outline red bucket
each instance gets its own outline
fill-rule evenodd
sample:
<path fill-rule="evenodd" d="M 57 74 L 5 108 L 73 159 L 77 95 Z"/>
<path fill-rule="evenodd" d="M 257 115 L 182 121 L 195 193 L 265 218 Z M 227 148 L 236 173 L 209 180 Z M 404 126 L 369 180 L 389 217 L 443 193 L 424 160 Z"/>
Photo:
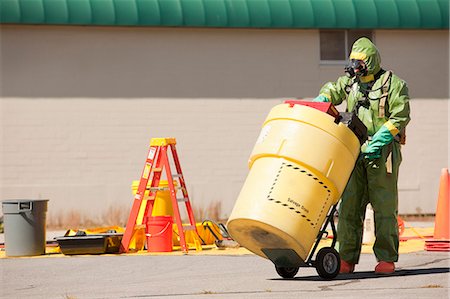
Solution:
<path fill-rule="evenodd" d="M 149 217 L 146 223 L 147 249 L 150 252 L 172 252 L 172 237 L 173 233 L 172 226 L 173 223 L 172 216 L 153 216 Z"/>

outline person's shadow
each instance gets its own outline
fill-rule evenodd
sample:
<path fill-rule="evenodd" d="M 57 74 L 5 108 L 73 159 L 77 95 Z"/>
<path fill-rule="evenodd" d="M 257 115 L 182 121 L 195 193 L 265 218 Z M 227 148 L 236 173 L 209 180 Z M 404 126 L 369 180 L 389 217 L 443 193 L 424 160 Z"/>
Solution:
<path fill-rule="evenodd" d="M 340 274 L 334 278 L 329 280 L 350 280 L 373 279 L 391 277 L 405 276 L 424 275 L 433 274 L 450 273 L 450 268 L 446 267 L 440 267 L 438 268 L 412 269 L 401 269 L 397 270 L 392 274 L 376 274 L 372 271 L 368 271 L 356 272 L 349 274 Z M 269 280 L 308 281 L 322 281 L 327 280 L 317 275 L 313 276 L 300 276 L 289 279 L 279 278 L 273 278 Z"/>

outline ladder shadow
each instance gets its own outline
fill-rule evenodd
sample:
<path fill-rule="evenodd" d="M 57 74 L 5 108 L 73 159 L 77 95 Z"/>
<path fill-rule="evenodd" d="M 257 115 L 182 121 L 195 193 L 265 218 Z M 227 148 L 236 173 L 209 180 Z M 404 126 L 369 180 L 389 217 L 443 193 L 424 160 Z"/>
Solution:
<path fill-rule="evenodd" d="M 450 268 L 446 267 L 439 267 L 437 268 L 413 269 L 404 269 L 396 270 L 395 273 L 386 275 L 376 274 L 372 271 L 367 271 L 355 272 L 351 274 L 340 274 L 336 277 L 330 280 L 336 281 L 343 280 L 350 280 L 373 279 L 377 279 L 389 277 L 413 276 L 420 275 L 440 274 L 445 273 L 450 273 Z M 291 279 L 275 278 L 269 280 L 277 280 L 300 281 L 322 281 L 326 280 L 317 275 L 312 276 L 303 276 L 295 277 Z"/>

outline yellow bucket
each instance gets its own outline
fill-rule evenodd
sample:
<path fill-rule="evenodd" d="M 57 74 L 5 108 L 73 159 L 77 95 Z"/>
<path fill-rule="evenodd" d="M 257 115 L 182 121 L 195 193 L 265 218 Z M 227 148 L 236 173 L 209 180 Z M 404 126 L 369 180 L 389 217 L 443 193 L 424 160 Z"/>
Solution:
<path fill-rule="evenodd" d="M 160 190 L 156 193 L 156 196 L 151 216 L 173 216 L 173 211 L 172 202 L 169 189 L 167 180 L 160 180 L 159 185 Z M 139 212 L 137 220 L 137 224 L 142 224 L 143 217 L 145 212 L 145 203 L 147 202 L 149 194 L 149 190 L 146 190 L 141 208 Z M 137 180 L 132 182 L 132 192 L 134 196 L 137 191 L 140 181 Z M 174 181 L 174 187 L 177 187 L 177 183 L 178 182 Z M 147 184 L 150 185 L 151 181 Z"/>
<path fill-rule="evenodd" d="M 249 159 L 249 173 L 236 202 L 227 224 L 230 235 L 241 245 L 258 255 L 268 258 L 263 252 L 267 249 L 293 249 L 301 259 L 305 261 L 331 206 L 337 203 L 345 187 L 359 154 L 360 144 L 358 139 L 351 130 L 341 123 L 336 124 L 334 117 L 310 107 L 299 105 L 280 104 L 273 108 L 266 119 Z"/>
<path fill-rule="evenodd" d="M 159 185 L 160 190 L 156 193 L 156 197 L 154 203 L 151 216 L 155 217 L 158 216 L 173 216 L 172 202 L 169 189 L 167 180 L 160 180 Z M 132 239 L 130 243 L 130 248 L 133 248 L 135 250 L 142 250 L 144 246 L 146 238 L 145 233 L 145 225 L 144 221 L 145 207 L 148 199 L 149 194 L 149 190 L 146 190 L 138 215 L 136 222 L 136 227 Z M 140 181 L 138 180 L 132 182 L 132 187 L 131 185 L 133 196 L 137 192 Z M 174 181 L 174 187 L 177 187 L 177 181 Z M 150 185 L 151 181 L 147 184 Z"/>

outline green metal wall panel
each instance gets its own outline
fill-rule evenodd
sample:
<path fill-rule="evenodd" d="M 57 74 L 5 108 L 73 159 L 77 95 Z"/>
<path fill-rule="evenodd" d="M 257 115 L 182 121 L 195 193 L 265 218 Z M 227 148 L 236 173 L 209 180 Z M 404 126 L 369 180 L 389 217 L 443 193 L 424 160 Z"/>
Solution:
<path fill-rule="evenodd" d="M 352 0 L 342 0 L 339 5 L 334 6 L 334 12 L 336 17 L 335 22 L 336 20 L 336 28 L 349 28 L 353 27 L 354 20 L 357 20 L 355 7 Z"/>
<path fill-rule="evenodd" d="M 410 3 L 405 3 L 401 1 L 400 0 L 397 4 L 399 8 L 398 11 L 399 11 L 400 27 L 407 28 L 414 26 L 414 24 L 420 24 L 421 22 L 420 16 L 417 3 L 414 2 Z"/>
<path fill-rule="evenodd" d="M 293 17 L 294 23 L 292 24 L 296 24 L 299 28 L 315 28 L 315 19 L 314 10 L 311 1 L 299 0 L 295 0 L 297 1 L 290 1 L 290 5 L 291 5 L 294 18 Z"/>
<path fill-rule="evenodd" d="M 138 16 L 137 5 L 136 0 L 131 2 L 127 0 L 115 0 L 114 3 L 114 8 L 116 15 L 116 23 L 119 25 L 135 24 L 135 25 L 139 24 L 139 20 Z"/>
<path fill-rule="evenodd" d="M 253 27 L 266 28 L 270 28 L 271 26 L 271 17 L 269 8 L 268 4 L 266 0 L 247 0 L 247 2 L 249 10 L 249 14 L 251 22 L 251 26 Z"/>
<path fill-rule="evenodd" d="M 142 26 L 157 26 L 161 24 L 161 16 L 159 11 L 159 7 L 158 0 L 136 0 L 138 15 L 138 24 Z"/>
<path fill-rule="evenodd" d="M 333 0 L 316 0 L 311 2 L 313 10 L 314 22 L 315 26 L 322 28 L 335 28 L 336 22 L 334 10 Z"/>
<path fill-rule="evenodd" d="M 15 23 L 20 21 L 21 19 L 21 10 L 18 1 L 2 1 L 4 2 L 0 2 L 0 21 L 3 23 Z"/>
<path fill-rule="evenodd" d="M 442 19 L 441 18 L 442 23 L 445 28 L 449 28 L 449 0 L 438 0 L 439 5 Z"/>
<path fill-rule="evenodd" d="M 187 26 L 192 26 L 194 27 L 201 26 L 207 22 L 206 19 L 205 6 L 203 5 L 203 1 L 199 0 L 193 0 L 188 3 L 181 3 L 182 5 L 183 14 L 184 22 Z"/>
<path fill-rule="evenodd" d="M 395 1 L 389 0 L 379 0 L 375 2 L 375 3 L 378 14 L 378 20 L 379 24 L 383 24 L 385 28 L 398 28 L 400 27 L 400 23 L 398 7 Z"/>
<path fill-rule="evenodd" d="M 68 15 L 67 24 L 80 24 L 85 25 L 92 24 L 92 12 L 90 2 L 90 0 L 74 0 L 70 1 L 66 1 L 67 3 L 68 11 Z M 59 24 L 63 24 L 65 23 L 61 23 Z"/>
<path fill-rule="evenodd" d="M 272 26 L 276 28 L 283 28 L 288 27 L 291 25 L 289 24 L 294 24 L 293 13 L 290 5 L 290 1 L 288 0 L 280 0 L 275 3 L 272 1 L 268 1 L 269 10 L 271 15 L 272 22 Z"/>
<path fill-rule="evenodd" d="M 204 11 L 206 24 L 209 26 L 214 27 L 227 27 L 228 25 L 228 20 L 226 7 L 224 1 L 207 1 L 209 2 L 204 2 L 204 6 L 205 10 Z"/>
<path fill-rule="evenodd" d="M 439 3 L 435 2 L 426 3 L 422 2 L 418 2 L 418 9 L 420 12 L 421 19 L 423 24 L 425 28 L 433 28 L 440 25 L 442 18 Z M 441 16 L 439 17 L 436 16 Z"/>
<path fill-rule="evenodd" d="M 44 13 L 44 6 L 42 1 L 26 1 L 28 2 L 19 1 L 20 13 L 22 19 L 27 23 L 41 23 L 46 21 L 46 17 Z"/>
<path fill-rule="evenodd" d="M 161 20 L 161 25 L 164 26 L 183 26 L 183 13 L 180 1 L 178 0 L 168 0 L 164 1 L 158 1 L 160 10 Z"/>
<path fill-rule="evenodd" d="M 45 16 L 47 23 L 52 24 L 59 24 L 68 20 L 68 11 L 67 2 L 63 1 L 55 0 L 48 0 L 44 2 L 43 3 L 43 11 L 45 12 Z"/>
<path fill-rule="evenodd" d="M 374 28 L 383 27 L 383 24 L 379 24 L 378 19 L 378 11 L 374 0 L 366 0 L 364 1 L 354 1 L 356 15 L 357 17 L 356 21 L 358 25 L 356 26 L 359 28 Z"/>
<path fill-rule="evenodd" d="M 250 27 L 251 22 L 248 8 L 246 0 L 229 0 L 225 1 L 228 13 L 228 25 L 233 24 L 235 28 L 236 27 Z"/>
<path fill-rule="evenodd" d="M 115 13 L 114 0 L 103 0 L 101 1 L 90 1 L 90 3 L 92 11 L 92 24 L 94 25 L 111 24 L 116 24 L 116 18 Z"/>
<path fill-rule="evenodd" d="M 257 28 L 325 28 L 332 29 L 342 28 L 355 29 L 359 28 L 388 29 L 449 29 L 449 0 L 0 0 L 0 23 L 29 24 L 92 25 L 119 26 L 165 26 L 188 27 Z"/>

